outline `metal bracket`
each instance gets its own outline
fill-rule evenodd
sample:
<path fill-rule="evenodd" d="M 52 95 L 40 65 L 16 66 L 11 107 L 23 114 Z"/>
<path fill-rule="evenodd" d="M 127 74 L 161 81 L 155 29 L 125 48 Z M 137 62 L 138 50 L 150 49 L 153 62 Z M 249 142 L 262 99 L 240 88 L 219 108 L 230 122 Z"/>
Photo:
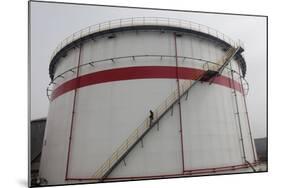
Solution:
<path fill-rule="evenodd" d="M 186 101 L 188 98 L 188 96 L 189 92 L 187 91 L 185 99 Z"/>
<path fill-rule="evenodd" d="M 124 157 L 123 162 L 126 167 L 126 162 Z"/>
<path fill-rule="evenodd" d="M 64 53 L 62 56 L 63 58 L 67 56 L 67 53 Z"/>
<path fill-rule="evenodd" d="M 216 77 L 220 76 L 219 72 L 218 74 L 211 78 L 210 82 L 209 80 L 209 85 L 210 85 L 214 82 Z"/>
<path fill-rule="evenodd" d="M 173 105 L 171 108 L 171 116 L 173 116 Z"/>
<path fill-rule="evenodd" d="M 144 147 L 143 143 L 143 139 L 141 139 L 141 147 L 143 148 Z"/>
<path fill-rule="evenodd" d="M 185 60 L 185 57 L 183 57 L 182 64 Z"/>

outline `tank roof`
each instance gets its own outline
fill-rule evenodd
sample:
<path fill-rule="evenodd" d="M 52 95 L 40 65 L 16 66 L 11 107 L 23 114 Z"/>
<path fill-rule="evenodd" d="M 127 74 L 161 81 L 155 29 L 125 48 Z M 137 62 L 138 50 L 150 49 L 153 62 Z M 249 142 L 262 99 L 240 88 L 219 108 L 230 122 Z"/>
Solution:
<path fill-rule="evenodd" d="M 214 29 L 207 26 L 203 25 L 190 21 L 183 20 L 171 18 L 157 17 L 135 17 L 133 18 L 129 18 L 113 20 L 89 26 L 79 31 L 74 33 L 68 37 L 63 40 L 56 48 L 53 53 L 51 57 L 49 68 L 49 74 L 52 81 L 54 78 L 54 72 L 56 64 L 59 58 L 65 56 L 68 50 L 78 46 L 85 41 L 102 35 L 117 32 L 135 30 L 161 30 L 178 32 L 183 33 L 189 33 L 199 35 L 214 41 L 218 43 L 227 48 L 231 46 L 236 47 L 240 45 L 241 49 L 238 54 L 234 57 L 240 62 L 243 78 L 246 73 L 246 63 L 244 58 L 241 53 L 244 51 L 244 46 L 240 39 L 237 43 L 229 37 L 222 33 Z"/>

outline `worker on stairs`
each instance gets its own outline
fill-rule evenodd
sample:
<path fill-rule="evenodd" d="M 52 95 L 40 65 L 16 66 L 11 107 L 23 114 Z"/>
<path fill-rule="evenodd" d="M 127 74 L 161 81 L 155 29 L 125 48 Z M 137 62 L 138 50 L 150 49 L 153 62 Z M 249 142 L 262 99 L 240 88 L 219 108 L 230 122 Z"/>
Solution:
<path fill-rule="evenodd" d="M 149 124 L 150 128 L 152 126 L 152 122 L 154 118 L 154 114 L 152 110 L 148 111 L 150 112 L 150 117 L 149 115 L 150 121 L 150 126 Z"/>

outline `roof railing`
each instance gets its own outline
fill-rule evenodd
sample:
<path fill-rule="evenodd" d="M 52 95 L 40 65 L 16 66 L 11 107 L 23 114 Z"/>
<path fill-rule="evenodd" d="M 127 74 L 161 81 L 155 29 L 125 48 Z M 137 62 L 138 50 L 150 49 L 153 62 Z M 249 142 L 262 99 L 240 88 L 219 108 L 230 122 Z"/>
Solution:
<path fill-rule="evenodd" d="M 55 55 L 63 48 L 74 41 L 85 36 L 98 32 L 111 29 L 130 26 L 151 25 L 164 25 L 183 28 L 205 33 L 212 36 L 220 39 L 226 42 L 232 46 L 235 47 L 241 46 L 244 50 L 244 44 L 239 40 L 236 42 L 226 35 L 222 33 L 217 30 L 207 26 L 190 21 L 180 19 L 160 17 L 134 17 L 130 18 L 127 18 L 111 20 L 86 27 L 78 31 L 67 37 L 57 45 L 51 56 L 51 61 Z"/>

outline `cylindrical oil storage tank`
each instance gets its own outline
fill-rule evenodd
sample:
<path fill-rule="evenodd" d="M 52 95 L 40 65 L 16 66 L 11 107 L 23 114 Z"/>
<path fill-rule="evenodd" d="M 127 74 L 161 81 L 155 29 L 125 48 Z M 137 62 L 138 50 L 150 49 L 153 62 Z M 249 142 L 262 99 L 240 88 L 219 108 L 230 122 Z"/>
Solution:
<path fill-rule="evenodd" d="M 150 18 L 144 17 L 115 20 L 88 27 L 72 35 L 59 44 L 51 59 L 49 71 L 52 82 L 47 90 L 50 102 L 40 168 L 41 183 L 56 184 L 143 179 L 225 173 L 234 173 L 244 171 L 252 171 L 257 163 L 256 153 L 253 143 L 245 99 L 244 77 L 246 72 L 246 63 L 241 53 L 245 50 L 242 44 L 235 42 L 225 35 L 209 27 L 187 21 L 168 18 Z"/>

